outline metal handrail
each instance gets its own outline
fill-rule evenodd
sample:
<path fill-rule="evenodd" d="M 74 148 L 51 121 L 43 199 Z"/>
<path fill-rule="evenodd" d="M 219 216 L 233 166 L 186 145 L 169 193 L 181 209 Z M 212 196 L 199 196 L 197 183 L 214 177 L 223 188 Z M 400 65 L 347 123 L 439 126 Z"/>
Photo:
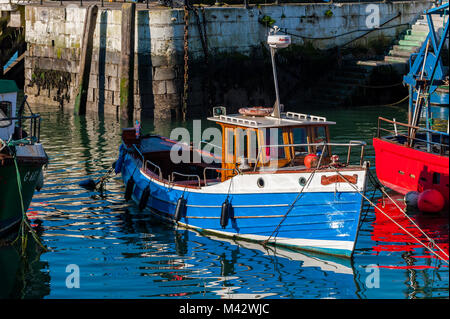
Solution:
<path fill-rule="evenodd" d="M 412 141 L 425 143 L 427 145 L 434 145 L 440 147 L 440 152 L 441 156 L 444 153 L 445 149 L 449 149 L 449 144 L 442 143 L 443 137 L 449 137 L 449 134 L 447 133 L 424 128 L 394 121 L 380 117 L 378 118 L 377 137 L 382 139 L 381 135 L 381 131 L 387 132 L 396 136 L 400 136 Z M 391 124 L 396 125 L 402 126 L 406 128 L 412 128 L 419 132 L 430 133 L 437 134 L 440 138 L 441 143 L 426 140 L 416 137 L 418 136 L 411 137 L 409 133 L 406 135 L 401 132 L 397 131 L 393 131 L 384 128 L 380 126 L 380 122 L 386 122 Z"/>
<path fill-rule="evenodd" d="M 450 146 L 447 144 L 440 143 L 431 141 L 429 141 L 415 137 L 416 138 L 412 138 L 407 135 L 403 134 L 397 132 L 396 136 L 401 136 L 406 138 L 407 139 L 414 139 L 412 140 L 423 142 L 428 144 L 432 144 L 438 146 L 444 147 L 446 148 L 450 148 Z M 396 133 L 392 131 L 387 129 L 381 128 L 380 129 L 380 130 L 391 133 Z M 442 135 L 441 136 L 442 138 Z"/>
<path fill-rule="evenodd" d="M 146 160 L 144 166 L 144 170 L 147 170 L 148 169 L 147 164 L 148 163 L 152 165 L 153 166 L 158 169 L 159 173 L 159 177 L 162 181 L 163 177 L 162 179 L 162 171 L 160 167 L 154 163 L 149 160 Z"/>
<path fill-rule="evenodd" d="M 260 158 L 261 152 L 263 149 L 270 148 L 291 147 L 304 146 L 302 147 L 317 146 L 345 146 L 349 147 L 349 149 L 347 159 L 347 166 L 349 163 L 349 156 L 351 149 L 352 146 L 359 146 L 362 148 L 361 152 L 360 161 L 360 165 L 364 164 L 363 163 L 364 153 L 364 148 L 367 144 L 366 142 L 362 141 L 351 141 L 348 143 L 329 143 L 325 142 L 317 143 L 312 143 L 292 144 L 270 145 L 265 145 L 261 146 L 258 152 L 257 160 L 255 164 L 254 171 L 256 171 Z"/>
<path fill-rule="evenodd" d="M 410 128 L 417 129 L 415 130 L 421 131 L 439 134 L 440 135 L 449 136 L 449 133 L 433 130 L 404 123 L 391 120 L 381 117 L 379 117 L 378 120 L 378 129 L 383 129 L 381 128 L 380 127 L 380 121 L 388 122 L 389 123 L 394 124 L 405 127 Z"/>
<path fill-rule="evenodd" d="M 29 132 L 31 136 L 29 137 L 35 137 L 38 144 L 40 141 L 40 127 L 41 119 L 40 114 L 33 114 L 29 116 L 9 117 L 8 117 L 0 119 L 0 122 L 5 121 L 19 121 L 21 124 L 23 120 L 31 119 L 30 120 L 30 130 Z"/>
<path fill-rule="evenodd" d="M 198 180 L 198 184 L 200 188 L 201 186 L 201 180 L 199 176 L 194 174 L 184 174 L 176 172 L 172 172 L 171 175 L 171 180 L 173 183 L 174 179 L 174 175 L 177 175 L 185 177 L 196 177 Z"/>
<path fill-rule="evenodd" d="M 149 160 L 145 160 L 145 158 L 142 153 L 137 147 L 134 143 L 133 146 L 137 152 L 138 154 L 141 158 L 142 164 L 142 168 L 144 171 L 148 169 L 147 164 L 148 163 L 149 163 L 153 166 L 158 169 L 159 173 L 159 178 L 162 179 L 162 171 L 160 167 L 154 163 Z"/>

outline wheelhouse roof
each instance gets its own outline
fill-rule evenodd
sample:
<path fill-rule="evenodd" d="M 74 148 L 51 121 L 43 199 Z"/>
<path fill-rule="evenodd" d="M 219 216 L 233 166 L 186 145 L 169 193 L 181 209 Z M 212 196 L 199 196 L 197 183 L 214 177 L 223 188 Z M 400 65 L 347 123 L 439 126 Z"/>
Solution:
<path fill-rule="evenodd" d="M 287 112 L 285 113 L 281 113 L 280 118 L 269 116 L 264 116 L 260 117 L 256 116 L 248 116 L 239 114 L 223 115 L 208 117 L 208 120 L 215 121 L 215 122 L 237 126 L 252 128 L 266 128 L 289 127 L 316 125 L 333 125 L 337 123 L 328 120 L 324 117 L 291 112 Z"/>
<path fill-rule="evenodd" d="M 19 91 L 19 90 L 15 82 L 15 81 L 12 80 L 0 79 L 0 94 L 13 93 L 15 93 Z"/>

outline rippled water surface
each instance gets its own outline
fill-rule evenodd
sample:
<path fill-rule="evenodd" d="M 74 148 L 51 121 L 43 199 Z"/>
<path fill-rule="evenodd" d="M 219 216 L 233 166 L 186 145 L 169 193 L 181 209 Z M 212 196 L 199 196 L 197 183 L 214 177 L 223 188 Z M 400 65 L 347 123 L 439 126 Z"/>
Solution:
<path fill-rule="evenodd" d="M 351 260 L 333 258 L 293 252 L 267 250 L 258 245 L 221 240 L 197 235 L 193 232 L 160 224 L 150 219 L 147 212 L 139 212 L 136 205 L 123 201 L 124 185 L 118 175 L 108 181 L 105 196 L 82 189 L 78 184 L 89 177 L 98 178 L 108 170 L 118 154 L 121 126 L 114 118 L 100 118 L 96 116 L 76 117 L 70 112 L 54 108 L 34 106 L 34 111 L 42 114 L 42 142 L 51 160 L 45 172 L 45 187 L 34 198 L 27 214 L 43 242 L 50 250 L 41 254 L 31 240 L 27 249 L 27 258 L 21 260 L 15 247 L 0 247 L 0 274 L 3 283 L 0 287 L 0 298 L 256 298 L 449 298 L 449 266 L 434 257 L 421 246 L 369 207 L 363 221 L 354 256 Z M 379 115 L 401 121 L 406 119 L 406 107 L 364 107 L 360 108 L 329 110 L 301 110 L 324 116 L 338 124 L 330 130 L 334 141 L 364 140 L 368 142 L 367 157 L 374 163 L 374 154 L 371 142 Z M 448 216 L 425 216 L 415 214 L 416 221 L 448 251 Z M 189 128 L 192 122 L 186 124 L 142 122 L 144 134 L 150 132 L 168 136 L 172 127 L 184 125 Z M 66 287 L 66 266 L 78 265 L 80 272 L 80 287 L 71 289 Z"/>

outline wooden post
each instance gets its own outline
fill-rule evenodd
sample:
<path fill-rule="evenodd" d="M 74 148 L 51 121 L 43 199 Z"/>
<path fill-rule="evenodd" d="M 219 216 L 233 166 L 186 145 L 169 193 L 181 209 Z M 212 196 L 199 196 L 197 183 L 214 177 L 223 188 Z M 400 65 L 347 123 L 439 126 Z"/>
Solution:
<path fill-rule="evenodd" d="M 121 57 L 119 70 L 120 82 L 120 111 L 122 119 L 131 120 L 133 117 L 134 102 L 133 95 L 134 69 L 134 57 L 135 35 L 135 19 L 136 3 L 124 3 L 122 6 L 122 17 L 121 40 Z"/>
<path fill-rule="evenodd" d="M 75 114 L 80 115 L 84 115 L 86 111 L 87 93 L 88 89 L 91 65 L 93 44 L 93 36 L 95 28 L 98 9 L 97 5 L 90 5 L 86 10 L 86 14 L 84 24 L 84 28 L 80 60 L 78 83 L 77 84 L 77 93 L 75 99 L 74 110 Z"/>

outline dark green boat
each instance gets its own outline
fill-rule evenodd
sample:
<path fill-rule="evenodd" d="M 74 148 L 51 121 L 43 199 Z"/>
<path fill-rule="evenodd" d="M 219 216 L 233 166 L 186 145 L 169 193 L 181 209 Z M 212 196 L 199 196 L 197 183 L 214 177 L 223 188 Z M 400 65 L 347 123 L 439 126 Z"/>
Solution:
<path fill-rule="evenodd" d="M 21 220 L 24 213 L 28 209 L 36 188 L 42 187 L 43 181 L 42 167 L 48 163 L 48 158 L 40 141 L 40 115 L 31 113 L 29 116 L 23 116 L 24 108 L 27 102 L 25 97 L 17 111 L 17 97 L 18 89 L 14 81 L 0 79 L 0 238 L 14 230 Z M 25 125 L 30 130 L 25 132 Z"/>

